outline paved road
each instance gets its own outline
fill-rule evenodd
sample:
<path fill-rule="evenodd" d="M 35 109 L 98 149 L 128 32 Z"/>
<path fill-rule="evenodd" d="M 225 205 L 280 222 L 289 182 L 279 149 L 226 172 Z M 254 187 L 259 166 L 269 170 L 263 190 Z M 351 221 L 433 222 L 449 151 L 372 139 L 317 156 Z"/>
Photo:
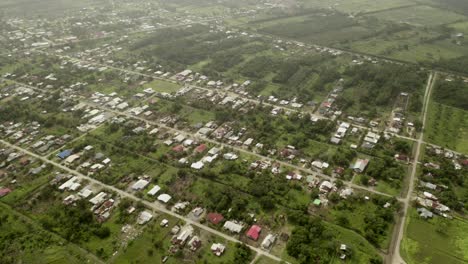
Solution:
<path fill-rule="evenodd" d="M 237 243 L 243 243 L 235 238 L 226 234 L 194 221 L 184 216 L 178 214 L 167 209 L 162 205 L 157 202 L 153 203 L 147 201 L 137 197 L 135 195 L 128 193 L 113 186 L 105 184 L 95 179 L 85 175 L 75 170 L 69 168 L 61 164 L 42 156 L 36 154 L 28 150 L 12 144 L 0 139 L 0 143 L 9 147 L 15 149 L 44 162 L 52 165 L 62 170 L 72 174 L 83 180 L 87 180 L 91 183 L 95 185 L 100 186 L 116 193 L 123 197 L 129 198 L 133 200 L 140 201 L 147 207 L 159 212 L 175 217 L 184 221 L 188 224 L 195 226 L 208 232 L 223 238 L 230 241 Z M 264 251 L 259 248 L 248 245 L 256 254 L 265 256 L 281 263 L 282 259 L 269 253 Z"/>
<path fill-rule="evenodd" d="M 425 142 L 423 141 L 424 135 L 424 130 L 426 122 L 426 118 L 431 92 L 437 77 L 437 74 L 431 73 L 426 87 L 424 98 L 424 106 L 422 120 L 422 131 L 419 136 L 416 147 L 409 184 L 408 192 L 403 200 L 403 210 L 402 215 L 400 221 L 398 221 L 399 225 L 395 227 L 399 231 L 394 233 L 394 237 L 392 239 L 391 247 L 389 257 L 387 262 L 394 264 L 402 264 L 406 262 L 403 259 L 400 254 L 401 243 L 404 235 L 405 228 L 405 224 L 407 216 L 411 201 L 412 196 L 417 178 L 416 176 L 417 172 L 417 167 L 421 150 L 421 145 Z"/>

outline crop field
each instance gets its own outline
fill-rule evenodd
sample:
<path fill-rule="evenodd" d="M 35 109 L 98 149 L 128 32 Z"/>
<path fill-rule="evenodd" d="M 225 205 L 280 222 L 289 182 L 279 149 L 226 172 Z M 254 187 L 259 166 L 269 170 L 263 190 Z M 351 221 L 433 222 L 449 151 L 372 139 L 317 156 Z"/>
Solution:
<path fill-rule="evenodd" d="M 468 262 L 468 240 L 466 234 L 468 231 L 468 223 L 466 219 L 456 218 L 452 220 L 448 220 L 441 217 L 429 220 L 424 220 L 419 217 L 415 209 L 412 209 L 409 213 L 409 217 L 407 223 L 406 235 L 403 241 L 401 251 L 402 255 L 408 264 L 449 263 L 459 264 Z"/>
<path fill-rule="evenodd" d="M 426 138 L 428 142 L 436 144 L 465 153 L 468 153 L 468 112 L 464 110 L 433 102 L 429 106 L 427 129 Z"/>

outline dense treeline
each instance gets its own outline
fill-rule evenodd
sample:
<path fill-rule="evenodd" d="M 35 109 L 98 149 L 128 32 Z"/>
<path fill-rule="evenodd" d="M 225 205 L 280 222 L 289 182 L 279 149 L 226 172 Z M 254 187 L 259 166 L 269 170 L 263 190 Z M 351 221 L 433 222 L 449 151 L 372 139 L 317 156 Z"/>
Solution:
<path fill-rule="evenodd" d="M 417 96 L 422 94 L 427 75 L 427 73 L 420 71 L 413 66 L 390 64 L 385 63 L 377 65 L 371 64 L 364 64 L 353 67 L 349 67 L 344 73 L 346 82 L 344 88 L 357 88 L 356 92 L 361 96 L 348 97 L 345 99 L 351 102 L 357 102 L 364 103 L 368 108 L 377 107 L 390 107 L 394 104 L 397 97 L 400 93 L 409 93 L 414 98 L 421 99 Z M 421 103 L 417 101 L 412 101 L 411 104 L 416 104 L 416 106 L 409 106 L 412 111 L 420 111 L 419 107 Z"/>

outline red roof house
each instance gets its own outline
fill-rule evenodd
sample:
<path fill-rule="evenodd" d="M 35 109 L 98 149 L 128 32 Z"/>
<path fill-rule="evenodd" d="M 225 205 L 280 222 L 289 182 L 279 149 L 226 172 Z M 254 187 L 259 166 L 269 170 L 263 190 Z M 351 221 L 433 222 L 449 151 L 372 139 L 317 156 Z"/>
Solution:
<path fill-rule="evenodd" d="M 209 213 L 207 216 L 208 220 L 212 223 L 216 225 L 220 223 L 220 222 L 225 219 L 224 218 L 221 214 L 215 213 Z"/>
<path fill-rule="evenodd" d="M 7 188 L 1 188 L 0 191 L 0 197 L 1 197 L 5 196 L 11 192 L 11 189 Z"/>
<path fill-rule="evenodd" d="M 183 145 L 178 145 L 174 147 L 171 149 L 175 152 L 180 152 L 184 151 L 184 149 Z"/>
<path fill-rule="evenodd" d="M 195 152 L 200 153 L 204 152 L 207 148 L 208 147 L 204 144 L 200 144 L 199 146 L 195 148 Z"/>
<path fill-rule="evenodd" d="M 255 241 L 257 241 L 259 237 L 261 231 L 261 227 L 257 225 L 253 225 L 248 231 L 246 235 L 250 238 Z"/>

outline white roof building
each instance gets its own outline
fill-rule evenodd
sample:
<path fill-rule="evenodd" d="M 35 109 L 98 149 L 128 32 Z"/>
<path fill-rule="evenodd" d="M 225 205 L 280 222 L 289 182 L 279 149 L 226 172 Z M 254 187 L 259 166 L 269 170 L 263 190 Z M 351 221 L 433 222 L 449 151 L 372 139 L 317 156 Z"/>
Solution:
<path fill-rule="evenodd" d="M 137 223 L 140 225 L 142 225 L 150 221 L 153 217 L 153 216 L 150 212 L 146 211 L 142 211 L 144 212 L 141 212 L 137 220 Z"/>
<path fill-rule="evenodd" d="M 143 189 L 150 183 L 147 180 L 141 179 L 139 180 L 132 185 L 132 189 L 136 191 L 138 191 Z"/>
<path fill-rule="evenodd" d="M 149 192 L 148 190 L 148 195 L 149 195 L 153 196 L 161 190 L 161 189 L 162 188 L 157 185 L 155 185 Z"/>
<path fill-rule="evenodd" d="M 157 199 L 162 202 L 165 203 L 167 203 L 172 197 L 170 195 L 166 194 L 162 194 L 160 195 L 159 195 Z"/>
<path fill-rule="evenodd" d="M 91 199 L 90 202 L 94 205 L 99 204 L 103 202 L 104 202 L 105 199 L 107 195 L 105 192 L 100 192 L 100 193 Z"/>
<path fill-rule="evenodd" d="M 263 241 L 261 245 L 262 248 L 265 249 L 269 249 L 272 245 L 275 242 L 276 238 L 274 235 L 270 234 L 268 234 Z"/>
<path fill-rule="evenodd" d="M 191 164 L 191 168 L 198 170 L 202 169 L 204 166 L 203 162 L 199 161 L 195 163 L 193 163 Z"/>
<path fill-rule="evenodd" d="M 234 233 L 240 233 L 242 231 L 243 227 L 243 225 L 235 223 L 235 222 L 230 221 L 226 221 L 223 227 L 224 228 Z"/>

